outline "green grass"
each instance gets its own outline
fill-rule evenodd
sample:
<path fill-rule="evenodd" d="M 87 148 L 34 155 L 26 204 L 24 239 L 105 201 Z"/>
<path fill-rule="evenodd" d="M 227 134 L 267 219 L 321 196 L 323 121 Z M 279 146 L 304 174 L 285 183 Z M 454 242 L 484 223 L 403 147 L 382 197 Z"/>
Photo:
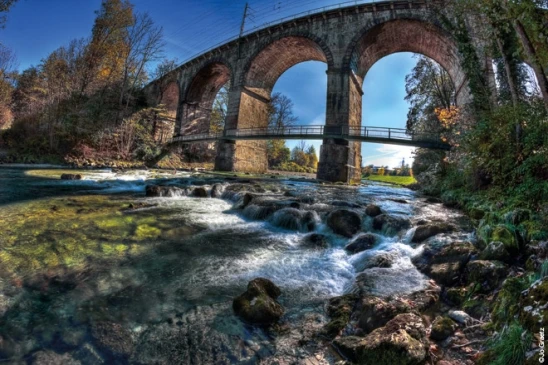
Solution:
<path fill-rule="evenodd" d="M 383 182 L 406 186 L 411 184 L 416 183 L 416 181 L 414 177 L 410 176 L 386 176 L 374 175 L 370 175 L 370 176 L 363 178 L 366 180 Z"/>

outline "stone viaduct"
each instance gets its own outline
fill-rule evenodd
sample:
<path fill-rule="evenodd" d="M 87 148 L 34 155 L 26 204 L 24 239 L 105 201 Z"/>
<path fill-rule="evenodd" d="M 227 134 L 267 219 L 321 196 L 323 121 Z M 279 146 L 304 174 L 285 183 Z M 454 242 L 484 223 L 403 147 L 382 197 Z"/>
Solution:
<path fill-rule="evenodd" d="M 208 132 L 212 104 L 218 91 L 230 80 L 231 84 L 225 128 L 265 127 L 267 123 L 267 106 L 275 83 L 284 72 L 296 64 L 311 60 L 325 62 L 327 66 L 327 81 L 326 126 L 361 126 L 362 86 L 365 76 L 374 63 L 388 55 L 399 52 L 412 52 L 422 54 L 438 62 L 450 74 L 457 93 L 457 104 L 464 104 L 471 98 L 466 77 L 461 66 L 461 56 L 452 35 L 441 23 L 436 8 L 440 2 L 431 0 L 405 0 L 368 3 L 318 13 L 280 23 L 244 36 L 205 53 L 180 66 L 169 74 L 147 86 L 146 90 L 150 103 L 165 103 L 176 118 L 175 135 Z M 323 139 L 317 177 L 322 180 L 348 182 L 361 177 L 361 143 L 335 139 Z M 219 141 L 215 169 L 223 171 L 262 172 L 267 171 L 266 141 Z M 485 72 L 492 72 L 489 59 L 485 57 Z"/>

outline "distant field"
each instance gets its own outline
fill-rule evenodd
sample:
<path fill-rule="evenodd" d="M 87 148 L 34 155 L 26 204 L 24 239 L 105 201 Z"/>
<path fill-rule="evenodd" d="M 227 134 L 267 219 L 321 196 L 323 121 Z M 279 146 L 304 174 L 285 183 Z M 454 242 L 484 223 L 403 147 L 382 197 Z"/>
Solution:
<path fill-rule="evenodd" d="M 404 186 L 412 184 L 416 182 L 415 178 L 410 176 L 387 176 L 373 175 L 369 175 L 371 176 L 365 178 L 365 180 L 376 181 L 396 184 L 400 185 L 404 185 Z"/>

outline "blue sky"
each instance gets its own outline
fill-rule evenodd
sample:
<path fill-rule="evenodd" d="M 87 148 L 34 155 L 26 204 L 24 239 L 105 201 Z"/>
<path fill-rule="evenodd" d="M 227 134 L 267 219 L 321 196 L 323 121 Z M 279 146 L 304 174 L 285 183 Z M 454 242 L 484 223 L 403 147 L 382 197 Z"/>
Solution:
<path fill-rule="evenodd" d="M 15 51 L 20 70 L 36 65 L 52 51 L 73 39 L 90 36 L 96 11 L 100 6 L 102 0 L 19 0 L 9 13 L 6 29 L 0 31 L 0 41 Z M 182 61 L 238 33 L 246 0 L 155 0 L 132 0 L 136 11 L 148 11 L 156 23 L 163 26 L 166 43 L 165 56 Z M 408 106 L 405 100 L 404 79 L 415 64 L 411 54 L 403 53 L 389 56 L 376 63 L 369 72 L 364 82 L 363 125 L 405 128 Z M 325 123 L 326 75 L 326 65 L 318 62 L 305 62 L 290 69 L 280 77 L 274 89 L 287 95 L 294 101 L 296 114 L 302 124 L 321 124 Z M 249 16 L 246 20 L 246 30 L 250 31 L 264 23 L 321 7 L 337 4 L 341 1 L 317 0 L 251 0 Z M 374 144 L 362 144 L 363 164 L 397 166 L 403 158 L 412 163 L 412 148 Z M 314 140 L 317 152 L 321 142 Z M 297 142 L 287 142 L 291 148 Z"/>

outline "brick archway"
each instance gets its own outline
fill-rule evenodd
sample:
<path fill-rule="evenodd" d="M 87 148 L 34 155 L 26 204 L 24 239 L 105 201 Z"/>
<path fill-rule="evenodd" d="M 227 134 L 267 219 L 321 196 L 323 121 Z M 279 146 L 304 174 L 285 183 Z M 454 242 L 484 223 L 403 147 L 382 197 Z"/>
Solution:
<path fill-rule="evenodd" d="M 232 71 L 225 61 L 214 59 L 204 64 L 196 73 L 186 89 L 183 93 L 182 101 L 179 106 L 181 109 L 179 118 L 180 122 L 179 135 L 206 133 L 209 132 L 212 106 L 216 96 L 219 91 L 232 77 Z"/>

